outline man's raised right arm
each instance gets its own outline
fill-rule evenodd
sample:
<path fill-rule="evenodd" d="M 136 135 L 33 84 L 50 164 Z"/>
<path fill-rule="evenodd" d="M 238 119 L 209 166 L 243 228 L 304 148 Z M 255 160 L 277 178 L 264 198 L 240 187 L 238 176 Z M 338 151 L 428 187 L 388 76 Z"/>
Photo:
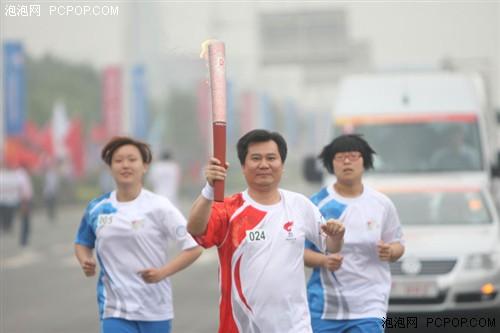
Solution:
<path fill-rule="evenodd" d="M 194 236 L 198 236 L 204 234 L 210 217 L 213 198 L 213 185 L 215 180 L 224 180 L 226 176 L 226 168 L 222 167 L 219 160 L 212 157 L 205 169 L 205 174 L 207 182 L 201 193 L 193 204 L 188 219 L 187 229 L 190 234 Z"/>

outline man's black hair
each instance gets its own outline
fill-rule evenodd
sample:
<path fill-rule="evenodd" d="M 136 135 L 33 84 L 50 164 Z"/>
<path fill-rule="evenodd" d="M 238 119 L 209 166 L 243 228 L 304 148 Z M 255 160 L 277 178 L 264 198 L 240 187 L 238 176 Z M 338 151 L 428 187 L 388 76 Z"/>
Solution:
<path fill-rule="evenodd" d="M 323 165 L 330 174 L 334 174 L 333 159 L 335 154 L 344 152 L 355 151 L 360 152 L 363 158 L 363 164 L 365 171 L 373 167 L 373 154 L 377 154 L 360 134 L 345 134 L 337 137 L 330 143 L 324 147 L 318 158 L 322 161 Z"/>
<path fill-rule="evenodd" d="M 237 144 L 237 151 L 239 160 L 241 165 L 243 165 L 245 161 L 248 150 L 249 145 L 253 143 L 258 143 L 262 142 L 273 141 L 277 144 L 279 153 L 283 164 L 286 160 L 287 152 L 287 145 L 285 140 L 280 134 L 276 132 L 272 132 L 262 129 L 257 129 L 249 132 L 240 138 Z"/>

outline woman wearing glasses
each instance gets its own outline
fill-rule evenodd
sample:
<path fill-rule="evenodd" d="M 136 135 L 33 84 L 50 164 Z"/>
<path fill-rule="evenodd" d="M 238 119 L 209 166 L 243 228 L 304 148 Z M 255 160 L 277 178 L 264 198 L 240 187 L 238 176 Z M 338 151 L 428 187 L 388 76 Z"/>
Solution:
<path fill-rule="evenodd" d="M 398 260 L 404 252 L 401 226 L 396 209 L 390 199 L 383 194 L 363 184 L 362 179 L 365 170 L 372 168 L 374 151 L 360 135 L 351 134 L 340 136 L 324 147 L 319 157 L 327 171 L 337 177 L 335 183 L 322 189 L 310 199 L 317 205 L 325 219 L 336 219 L 344 223 L 346 229 L 343 249 L 338 253 L 323 254 L 310 242 L 306 240 L 305 261 L 306 265 L 313 268 L 313 273 L 308 283 L 308 298 L 312 321 L 312 326 L 315 333 L 335 332 L 348 333 L 361 332 L 376 333 L 383 332 L 383 321 L 386 315 L 391 284 L 389 262 Z"/>

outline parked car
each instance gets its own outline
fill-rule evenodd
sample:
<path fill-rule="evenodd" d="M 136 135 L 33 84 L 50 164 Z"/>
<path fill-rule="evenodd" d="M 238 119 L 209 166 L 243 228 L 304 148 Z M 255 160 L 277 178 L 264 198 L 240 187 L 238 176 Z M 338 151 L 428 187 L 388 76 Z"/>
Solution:
<path fill-rule="evenodd" d="M 425 314 L 465 316 L 472 316 L 496 319 L 496 330 L 500 325 L 500 226 L 498 213 L 490 193 L 474 183 L 469 184 L 458 179 L 436 180 L 425 182 L 421 180 L 389 182 L 377 187 L 392 199 L 398 211 L 402 223 L 406 241 L 406 250 L 404 256 L 398 261 L 391 264 L 392 286 L 389 303 L 389 311 L 392 315 L 403 314 L 414 315 Z"/>

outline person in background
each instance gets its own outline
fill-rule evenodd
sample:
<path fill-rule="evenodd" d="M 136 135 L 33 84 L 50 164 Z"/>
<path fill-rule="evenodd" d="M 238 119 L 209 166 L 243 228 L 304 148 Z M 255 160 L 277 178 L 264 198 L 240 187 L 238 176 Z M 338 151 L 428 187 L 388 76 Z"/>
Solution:
<path fill-rule="evenodd" d="M 84 274 L 89 277 L 96 274 L 96 260 L 94 256 L 94 250 L 100 266 L 97 295 L 101 325 L 101 333 L 169 333 L 171 329 L 171 322 L 174 317 L 171 284 L 169 277 L 193 263 L 203 251 L 186 231 L 186 220 L 177 208 L 167 199 L 143 188 L 143 179 L 153 158 L 148 145 L 129 137 L 115 137 L 108 142 L 101 152 L 102 159 L 109 167 L 117 188 L 93 200 L 88 204 L 80 224 L 75 241 L 75 254 Z M 170 258 L 168 248 L 172 242 L 181 250 L 177 256 Z"/>
<path fill-rule="evenodd" d="M 398 260 L 404 253 L 402 229 L 395 206 L 388 197 L 363 183 L 363 173 L 373 167 L 373 148 L 359 135 L 340 135 L 324 147 L 319 157 L 327 171 L 336 176 L 336 181 L 331 185 L 323 188 L 310 199 L 317 206 L 325 219 L 333 219 L 341 221 L 345 227 L 345 242 L 341 251 L 333 251 L 327 254 L 321 252 L 313 242 L 307 241 L 304 258 L 306 266 L 314 268 L 307 287 L 309 306 L 311 312 L 313 332 L 318 333 L 334 332 L 345 333 L 383 333 L 383 320 L 386 316 L 391 285 L 391 276 L 389 263 Z"/>
<path fill-rule="evenodd" d="M 29 170 L 25 167 L 21 166 L 18 170 L 20 182 L 21 199 L 20 206 L 21 227 L 20 238 L 20 245 L 24 247 L 28 245 L 31 232 L 31 216 L 33 200 L 33 187 L 31 177 Z"/>
<path fill-rule="evenodd" d="M 152 187 L 155 193 L 166 197 L 174 204 L 178 204 L 178 191 L 181 174 L 179 166 L 174 160 L 172 156 L 169 152 L 165 151 L 161 154 L 161 160 L 152 163 L 148 176 L 148 180 Z"/>
<path fill-rule="evenodd" d="M 45 172 L 45 176 L 43 186 L 43 196 L 47 212 L 47 216 L 50 222 L 55 222 L 57 218 L 57 214 L 58 196 L 60 189 L 60 177 L 59 162 L 55 159 L 51 159 L 48 163 Z"/>
<path fill-rule="evenodd" d="M 0 187 L 1 191 L 0 200 L 0 227 L 2 235 L 8 234 L 12 232 L 13 225 L 16 212 L 21 202 L 22 190 L 22 180 L 18 171 L 14 166 L 13 163 L 5 160 L 2 153 L 0 157 Z"/>

